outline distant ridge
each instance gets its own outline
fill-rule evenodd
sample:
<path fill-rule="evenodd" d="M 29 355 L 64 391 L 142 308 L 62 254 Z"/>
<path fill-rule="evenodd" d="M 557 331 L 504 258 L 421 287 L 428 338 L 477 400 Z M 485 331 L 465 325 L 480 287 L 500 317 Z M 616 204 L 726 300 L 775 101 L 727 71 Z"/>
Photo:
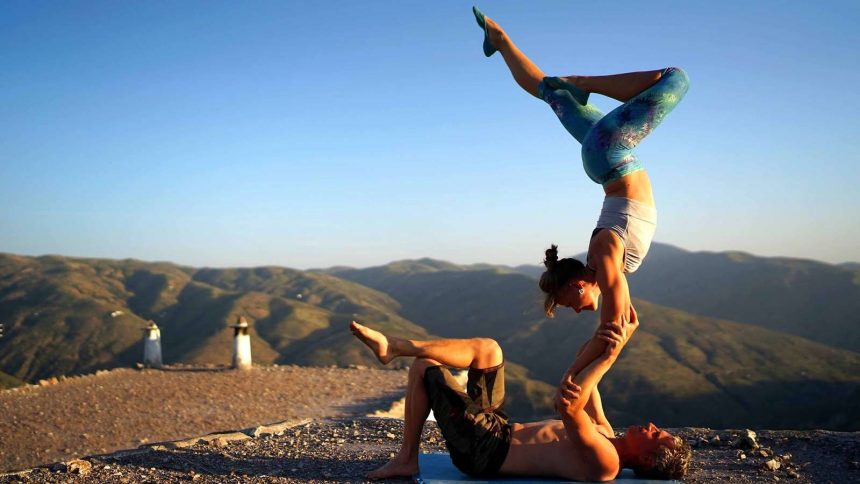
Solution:
<path fill-rule="evenodd" d="M 344 365 L 378 366 L 371 354 L 344 329 L 353 318 L 385 331 L 413 338 L 491 336 L 501 341 L 507 355 L 509 411 L 519 419 L 551 415 L 553 391 L 559 377 L 596 325 L 596 315 L 560 311 L 557 319 L 547 320 L 542 313 L 541 294 L 534 279 L 506 268 L 489 265 L 461 266 L 428 258 L 363 269 L 333 269 L 330 273 L 269 266 L 237 269 L 198 269 L 163 263 L 1 255 L 0 260 L 0 320 L 7 323 L 7 336 L 0 340 L 0 370 L 26 380 L 90 372 L 102 368 L 130 365 L 140 358 L 141 325 L 150 318 L 161 326 L 165 361 L 201 364 L 229 362 L 232 332 L 228 327 L 240 314 L 250 321 L 254 360 L 259 364 Z M 601 387 L 613 395 L 606 408 L 617 424 L 638 423 L 643 411 L 662 425 L 751 426 L 860 429 L 860 410 L 854 404 L 860 396 L 860 354 L 829 347 L 781 332 L 709 317 L 636 299 L 643 325 L 634 343 Z"/>

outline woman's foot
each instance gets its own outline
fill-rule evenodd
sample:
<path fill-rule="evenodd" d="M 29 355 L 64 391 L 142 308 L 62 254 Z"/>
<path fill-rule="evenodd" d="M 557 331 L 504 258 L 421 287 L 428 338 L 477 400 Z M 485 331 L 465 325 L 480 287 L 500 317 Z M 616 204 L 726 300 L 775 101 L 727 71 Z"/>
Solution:
<path fill-rule="evenodd" d="M 561 77 L 545 77 L 543 80 L 546 86 L 553 90 L 557 90 L 562 89 L 568 91 L 578 103 L 584 106 L 587 104 L 590 93 L 583 90 L 571 82 L 569 78 Z"/>
<path fill-rule="evenodd" d="M 409 478 L 415 475 L 419 472 L 419 468 L 417 458 L 413 459 L 402 458 L 398 455 L 381 467 L 367 473 L 366 477 L 373 480 L 401 477 Z"/>
<path fill-rule="evenodd" d="M 495 53 L 503 43 L 505 35 L 504 32 L 498 24 L 483 14 L 478 8 L 473 6 L 473 12 L 476 18 L 478 25 L 485 31 L 485 37 L 483 45 L 483 49 L 485 56 L 489 57 Z"/>
<path fill-rule="evenodd" d="M 373 330 L 354 321 L 350 323 L 350 331 L 363 343 L 371 349 L 382 364 L 387 364 L 396 356 L 390 347 L 388 338 L 383 333 Z"/>

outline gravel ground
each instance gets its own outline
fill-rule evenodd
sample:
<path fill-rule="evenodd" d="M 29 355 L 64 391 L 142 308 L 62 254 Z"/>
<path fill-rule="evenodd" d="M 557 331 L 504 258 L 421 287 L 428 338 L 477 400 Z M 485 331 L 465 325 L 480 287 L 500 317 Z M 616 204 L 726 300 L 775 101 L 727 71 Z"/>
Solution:
<path fill-rule="evenodd" d="M 408 372 L 364 369 L 328 368 L 309 368 L 290 366 L 273 366 L 241 371 L 213 368 L 171 367 L 164 370 L 117 369 L 87 376 L 70 378 L 50 386 L 32 386 L 0 392 L 0 473 L 87 455 L 106 453 L 121 449 L 134 448 L 144 443 L 178 439 L 230 429 L 238 429 L 290 419 L 363 415 L 370 411 L 386 407 L 402 395 Z"/>
<path fill-rule="evenodd" d="M 210 438 L 209 442 L 180 447 L 160 445 L 146 446 L 136 451 L 122 452 L 39 468 L 16 476 L 0 476 L 0 484 L 10 482 L 94 482 L 151 483 L 192 481 L 202 483 L 261 482 L 363 482 L 364 473 L 386 462 L 399 447 L 402 420 L 387 418 L 342 418 L 316 420 L 294 426 L 278 434 L 231 441 L 226 438 Z M 727 482 L 750 483 L 786 480 L 805 483 L 837 483 L 860 482 L 860 434 L 814 431 L 758 431 L 757 450 L 731 443 L 744 435 L 746 431 L 718 431 L 684 428 L 671 430 L 695 444 L 693 465 L 686 481 L 697 483 Z M 435 423 L 427 422 L 422 441 L 422 452 L 444 451 L 444 445 Z M 780 462 L 780 467 L 774 471 L 767 468 L 767 461 Z"/>
<path fill-rule="evenodd" d="M 267 429 L 257 429 L 257 438 L 238 433 L 213 435 L 181 442 L 143 445 L 138 449 L 88 457 L 49 465 L 13 475 L 0 476 L 0 484 L 11 482 L 84 482 L 151 483 L 192 481 L 201 483 L 250 482 L 362 482 L 364 473 L 386 462 L 399 447 L 403 421 L 397 419 L 358 417 L 374 409 L 388 407 L 405 379 L 405 373 L 366 370 L 295 368 L 274 368 L 275 376 L 259 371 L 266 379 L 292 378 L 299 389 L 296 393 L 310 393 L 301 387 L 302 378 L 313 378 L 313 382 L 349 379 L 366 385 L 389 382 L 394 393 L 382 398 L 367 395 L 361 406 L 347 406 L 343 403 L 302 410 L 305 396 L 297 395 L 280 407 L 280 418 L 291 415 L 312 419 Z M 755 436 L 743 430 L 682 429 L 667 429 L 685 438 L 694 447 L 694 461 L 686 481 L 696 483 L 733 482 L 737 483 L 787 481 L 809 483 L 837 483 L 860 482 L 860 433 L 817 431 L 756 431 Z M 444 451 L 444 444 L 434 422 L 427 422 L 421 449 L 426 452 Z M 286 408 L 288 404 L 298 405 L 301 411 Z M 147 370 L 140 375 L 158 374 Z M 255 424 L 260 420 L 249 417 Z M 125 375 L 137 374 L 128 370 Z M 330 418 L 337 414 L 347 416 Z"/>

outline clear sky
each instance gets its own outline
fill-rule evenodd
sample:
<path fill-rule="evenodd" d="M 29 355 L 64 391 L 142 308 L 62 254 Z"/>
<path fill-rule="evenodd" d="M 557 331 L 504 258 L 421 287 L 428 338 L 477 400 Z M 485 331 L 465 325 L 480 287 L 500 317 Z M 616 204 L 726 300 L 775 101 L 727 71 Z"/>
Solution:
<path fill-rule="evenodd" d="M 0 3 L 0 252 L 165 260 L 197 266 L 282 265 L 301 268 L 343 265 L 363 266 L 426 256 L 464 263 L 538 264 L 548 243 L 557 242 L 563 255 L 584 251 L 604 194 L 582 171 L 579 144 L 565 132 L 548 106 L 518 90 L 498 54 L 488 59 L 481 52 L 482 36 L 467 2 L 235 1 L 42 2 L 11 0 Z M 744 250 L 758 255 L 804 257 L 833 262 L 860 260 L 860 120 L 860 28 L 860 1 L 487 2 L 480 5 L 548 75 L 599 74 L 680 66 L 688 72 L 692 86 L 686 98 L 637 150 L 653 181 L 660 219 L 656 240 L 695 250 Z M 618 102 L 593 95 L 592 101 L 607 112 Z"/>

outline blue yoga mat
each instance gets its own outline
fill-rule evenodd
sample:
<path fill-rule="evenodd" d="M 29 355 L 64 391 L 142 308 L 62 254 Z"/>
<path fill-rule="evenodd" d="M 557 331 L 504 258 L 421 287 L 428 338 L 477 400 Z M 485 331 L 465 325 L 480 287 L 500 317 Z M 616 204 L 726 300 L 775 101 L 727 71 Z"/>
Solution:
<path fill-rule="evenodd" d="M 534 478 L 498 477 L 491 480 L 479 478 L 472 478 L 459 471 L 452 463 L 447 453 L 428 453 L 419 455 L 420 474 L 413 479 L 417 483 L 427 484 L 458 483 L 480 483 L 503 482 L 536 483 L 544 484 L 551 483 L 574 482 L 561 480 Z M 636 478 L 632 470 L 624 469 L 618 478 L 609 482 L 638 484 L 655 483 L 665 484 L 679 481 L 673 481 L 642 479 Z"/>

